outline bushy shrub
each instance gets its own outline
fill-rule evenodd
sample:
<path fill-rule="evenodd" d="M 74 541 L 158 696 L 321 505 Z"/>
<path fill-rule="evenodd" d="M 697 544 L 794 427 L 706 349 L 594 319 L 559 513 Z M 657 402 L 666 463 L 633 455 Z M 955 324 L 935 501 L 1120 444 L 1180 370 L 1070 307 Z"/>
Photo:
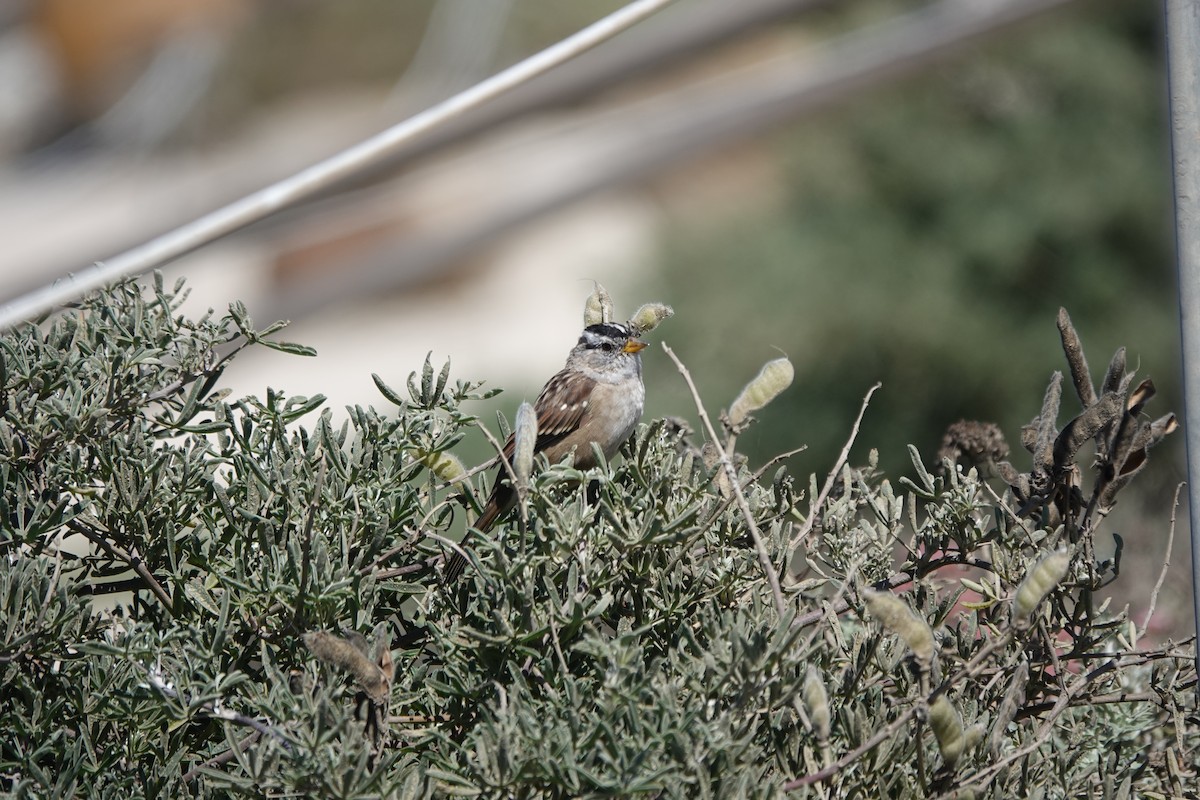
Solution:
<path fill-rule="evenodd" d="M 418 797 L 447 795 L 744 797 L 801 796 L 1184 796 L 1197 746 L 1192 649 L 1138 642 L 1144 626 L 1092 598 L 1120 565 L 1096 562 L 1091 545 L 1115 490 L 1173 423 L 1140 419 L 1151 388 L 1132 385 L 1118 360 L 1095 392 L 1065 316 L 1059 321 L 1084 410 L 1059 430 L 1057 377 L 1024 440 L 1034 453 L 1028 470 L 1009 466 L 1000 432 L 981 424 L 956 427 L 940 469 L 928 469 L 913 450 L 913 474 L 893 483 L 871 467 L 838 466 L 823 488 L 774 464 L 746 465 L 733 451 L 749 404 L 701 449 L 680 425 L 657 419 L 640 427 L 618 463 L 582 473 L 566 465 L 542 465 L 528 488 L 524 518 L 465 541 L 472 565 L 458 583 L 442 585 L 440 561 L 478 506 L 484 477 L 459 481 L 448 452 L 478 421 L 461 408 L 480 388 L 428 363 L 401 392 L 377 377 L 388 411 L 352 407 L 338 426 L 320 397 L 233 398 L 217 387 L 227 361 L 248 345 L 305 353 L 253 329 L 242 308 L 192 321 L 177 315 L 181 289 L 125 284 L 41 323 L 22 326 L 0 338 L 0 594 L 0 786 L 20 796 L 175 797 L 221 796 Z M 1096 440 L 1096 468 L 1078 453 Z"/>

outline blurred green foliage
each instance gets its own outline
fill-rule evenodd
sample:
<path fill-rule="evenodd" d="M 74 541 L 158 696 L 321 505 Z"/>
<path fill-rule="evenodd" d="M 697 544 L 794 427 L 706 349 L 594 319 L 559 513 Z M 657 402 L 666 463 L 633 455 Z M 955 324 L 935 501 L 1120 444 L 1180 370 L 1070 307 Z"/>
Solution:
<path fill-rule="evenodd" d="M 669 339 L 707 388 L 706 402 L 724 406 L 757 366 L 731 370 L 752 352 L 764 361 L 778 348 L 790 356 L 797 368 L 797 388 L 762 415 L 765 424 L 742 444 L 761 458 L 788 446 L 810 444 L 800 462 L 826 470 L 844 442 L 864 392 L 877 380 L 884 384 L 868 412 L 854 460 L 876 446 L 886 469 L 902 469 L 907 442 L 932 456 L 947 425 L 963 417 L 1000 423 L 1012 443 L 1052 370 L 1062 368 L 1053 325 L 1057 308 L 1067 306 L 1093 359 L 1105 361 L 1118 345 L 1129 343 L 1131 362 L 1156 380 L 1168 406 L 1179 409 L 1177 312 L 1174 285 L 1168 145 L 1158 8 L 1147 4 L 1088 4 L 1039 19 L 898 86 L 855 97 L 852 104 L 803 121 L 765 143 L 778 156 L 785 201 L 739 217 L 722 207 L 719 220 L 697 225 L 681 220 L 665 249 L 666 274 L 657 293 L 680 309 Z M 677 380 L 652 384 L 652 411 L 676 413 L 688 403 Z M 1177 468 L 1158 473 L 1171 485 L 1181 472 L 1181 448 L 1174 444 L 1167 457 Z"/>

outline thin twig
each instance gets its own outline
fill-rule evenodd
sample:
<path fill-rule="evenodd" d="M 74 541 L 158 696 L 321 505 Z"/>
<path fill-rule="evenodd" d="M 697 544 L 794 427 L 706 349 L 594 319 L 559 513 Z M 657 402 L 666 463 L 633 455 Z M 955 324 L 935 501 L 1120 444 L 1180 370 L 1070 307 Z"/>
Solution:
<path fill-rule="evenodd" d="M 1181 482 L 1176 488 L 1174 495 L 1163 564 L 1150 596 L 1148 608 L 1144 617 L 1138 637 L 1139 639 L 1145 636 L 1156 606 L 1158 595 L 1165 581 L 1170 564 L 1176 525 L 1177 509 L 1178 511 L 1180 493 L 1185 483 Z"/>
<path fill-rule="evenodd" d="M 789 791 L 829 779 L 894 734 L 926 706 L 925 702 L 917 702 L 898 717 L 852 751 L 845 754 L 836 761 L 815 772 L 793 780 L 784 785 L 784 790 Z M 951 686 L 966 678 L 972 677 L 978 674 L 981 664 L 994 652 L 1007 644 L 1011 638 L 1009 632 L 1005 632 L 988 642 L 971 660 L 924 697 L 925 701 L 931 696 L 944 692 Z"/>
<path fill-rule="evenodd" d="M 516 476 L 510 460 L 504 453 L 504 447 L 499 441 L 483 424 L 477 426 L 484 436 L 497 452 L 496 461 L 502 464 L 503 470 L 515 489 L 517 481 Z"/>
<path fill-rule="evenodd" d="M 1010 507 L 997 493 L 988 483 L 984 482 L 981 485 L 994 501 L 997 507 L 1003 511 L 1010 519 L 1025 535 L 1026 543 L 1031 547 L 1035 547 L 1036 543 L 1034 537 L 1034 526 L 1029 522 L 1017 515 Z"/>
<path fill-rule="evenodd" d="M 151 591 L 162 604 L 167 612 L 173 616 L 173 603 L 170 596 L 146 566 L 142 558 L 134 553 L 127 552 L 122 548 L 108 541 L 101 532 L 72 519 L 67 525 L 71 530 L 82 535 L 90 541 L 103 549 L 111 557 L 124 562 L 142 579 L 143 587 Z"/>
<path fill-rule="evenodd" d="M 427 558 L 421 561 L 415 562 L 402 567 L 398 567 L 374 572 L 372 576 L 377 580 L 381 580 L 413 574 L 431 569 L 444 560 L 444 556 L 439 555 Z"/>
<path fill-rule="evenodd" d="M 808 445 L 804 445 L 793 450 L 775 456 L 742 482 L 742 490 L 745 491 L 752 485 L 762 478 L 763 474 L 773 465 L 806 450 Z M 707 518 L 708 522 L 716 520 L 735 500 L 731 497 L 722 499 L 721 503 L 714 508 Z"/>
<path fill-rule="evenodd" d="M 471 478 L 480 473 L 488 470 L 495 466 L 499 461 L 499 457 L 493 457 L 478 465 L 468 470 L 463 474 L 450 481 L 446 481 L 438 488 L 446 488 L 461 484 Z M 480 424 L 478 427 L 483 428 Z"/>
<path fill-rule="evenodd" d="M 916 704 L 887 725 L 880 729 L 872 736 L 858 747 L 818 771 L 801 777 L 787 783 L 783 787 L 784 791 L 790 791 L 826 780 L 835 775 L 848 765 L 893 735 L 914 717 L 921 705 Z"/>
<path fill-rule="evenodd" d="M 1119 658 L 1110 663 L 1109 668 L 1098 669 L 1081 676 L 1060 694 L 1037 730 L 1026 744 L 1008 754 L 979 772 L 960 777 L 954 790 L 937 796 L 938 799 L 956 797 L 964 789 L 972 785 L 984 785 L 1009 765 L 1022 759 L 1044 746 L 1048 740 L 1051 729 L 1059 716 L 1069 708 L 1072 699 L 1083 692 L 1094 680 L 1107 674 L 1113 669 L 1140 662 Z M 1141 654 L 1130 654 L 1135 658 Z M 1190 660 L 1191 656 L 1187 654 L 1186 659 Z"/>
<path fill-rule="evenodd" d="M 417 535 L 393 547 L 376 557 L 370 563 L 360 567 L 358 571 L 360 575 L 367 575 L 376 570 L 393 557 L 407 551 L 414 549 L 421 536 L 420 532 L 413 532 Z"/>
<path fill-rule="evenodd" d="M 126 275 L 143 273 L 326 190 L 339 182 L 379 165 L 404 145 L 472 109 L 597 46 L 669 5 L 674 0 L 637 0 L 534 55 L 400 123 L 321 162 L 113 258 L 81 270 L 69 279 L 64 279 L 0 307 L 0 330 L 24 320 L 32 319 L 64 303 Z"/>
<path fill-rule="evenodd" d="M 796 535 L 792 539 L 789 544 L 789 549 L 793 549 L 808 536 L 842 469 L 848 458 L 851 449 L 857 437 L 861 423 L 872 395 L 883 385 L 877 382 L 869 389 L 864 398 L 858 415 L 852 427 L 850 435 L 826 481 L 807 518 Z"/>
<path fill-rule="evenodd" d="M 303 529 L 301 542 L 302 554 L 301 572 L 292 624 L 299 630 L 310 577 L 312 552 L 312 532 L 318 506 L 321 500 L 321 494 L 326 476 L 327 462 L 322 460 L 315 481 Z"/>
<path fill-rule="evenodd" d="M 662 347 L 675 364 L 690 390 L 701 420 L 718 455 L 743 516 L 746 522 L 764 572 L 771 590 L 777 611 L 781 617 L 785 614 L 786 606 L 778 576 L 742 489 L 732 462 L 719 440 L 705 409 L 696 387 L 688 371 L 669 346 L 663 343 Z"/>
<path fill-rule="evenodd" d="M 766 462 L 756 471 L 753 474 L 746 485 L 760 479 L 768 469 L 777 464 L 808 449 L 808 445 L 801 445 L 801 446 L 777 455 L 773 457 Z"/>
<path fill-rule="evenodd" d="M 470 563 L 469 557 L 459 542 L 454 541 L 437 533 L 430 532 L 426 535 L 431 539 L 440 543 L 450 550 L 457 554 Z M 385 577 L 393 571 L 388 571 L 376 577 Z M 414 572 L 419 570 L 411 569 Z"/>
<path fill-rule="evenodd" d="M 182 782 L 190 782 L 200 776 L 204 769 L 219 767 L 234 759 L 262 737 L 262 732 L 254 730 L 232 747 L 218 755 L 194 767 L 182 776 Z"/>
<path fill-rule="evenodd" d="M 155 403 L 169 398 L 202 377 L 207 378 L 223 371 L 228 363 L 236 355 L 250 346 L 249 340 L 241 333 L 226 341 L 214 346 L 213 352 L 228 345 L 233 345 L 231 349 L 222 356 L 212 366 L 195 373 L 186 373 L 179 379 L 146 397 L 146 403 Z"/>
<path fill-rule="evenodd" d="M 198 711 L 208 717 L 225 721 L 251 728 L 261 734 L 269 735 L 281 744 L 289 752 L 293 752 L 293 745 L 281 732 L 271 725 L 258 719 L 224 708 L 219 699 L 215 701 L 207 701 L 200 704 Z M 146 676 L 148 686 L 164 696 L 178 701 L 189 706 L 192 700 L 184 697 L 172 684 L 166 681 L 157 665 L 152 669 L 139 662 L 134 662 Z"/>
<path fill-rule="evenodd" d="M 858 574 L 862 559 L 851 561 L 847 569 L 845 577 L 832 597 L 820 604 L 821 617 L 829 617 L 830 626 L 839 625 L 835 605 L 843 601 L 852 581 Z M 814 627 L 813 631 L 808 635 L 803 646 L 797 652 L 811 652 L 816 637 L 822 633 L 822 628 Z M 845 608 L 849 608 L 848 601 Z"/>

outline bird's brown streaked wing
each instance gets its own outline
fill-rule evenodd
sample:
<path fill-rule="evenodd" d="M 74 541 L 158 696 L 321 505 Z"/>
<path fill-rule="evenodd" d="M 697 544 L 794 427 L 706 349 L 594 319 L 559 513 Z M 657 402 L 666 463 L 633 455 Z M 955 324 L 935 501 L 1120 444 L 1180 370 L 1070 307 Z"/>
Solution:
<path fill-rule="evenodd" d="M 586 410 L 586 405 L 595 385 L 595 381 L 574 372 L 569 379 L 566 370 L 559 372 L 548 381 L 535 403 L 538 426 L 537 450 L 541 451 L 578 429 Z"/>
<path fill-rule="evenodd" d="M 585 402 L 590 396 L 595 384 L 595 380 L 576 374 L 568 381 L 565 369 L 552 377 L 543 388 L 535 402 L 538 435 L 535 449 L 540 452 L 577 429 L 586 410 Z M 515 436 L 510 434 L 502 448 L 504 458 L 511 460 L 515 449 Z"/>

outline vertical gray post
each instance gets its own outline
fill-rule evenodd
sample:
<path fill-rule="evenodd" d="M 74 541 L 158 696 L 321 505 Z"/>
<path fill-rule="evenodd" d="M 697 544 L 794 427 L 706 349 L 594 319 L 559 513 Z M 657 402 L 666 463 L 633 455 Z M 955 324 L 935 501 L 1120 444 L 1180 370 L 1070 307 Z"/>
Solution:
<path fill-rule="evenodd" d="M 1184 426 L 1188 465 L 1188 491 L 1191 533 L 1193 602 L 1197 628 L 1197 663 L 1200 670 L 1200 0 L 1165 0 L 1172 149 L 1173 153 L 1178 274 L 1185 398 Z"/>

